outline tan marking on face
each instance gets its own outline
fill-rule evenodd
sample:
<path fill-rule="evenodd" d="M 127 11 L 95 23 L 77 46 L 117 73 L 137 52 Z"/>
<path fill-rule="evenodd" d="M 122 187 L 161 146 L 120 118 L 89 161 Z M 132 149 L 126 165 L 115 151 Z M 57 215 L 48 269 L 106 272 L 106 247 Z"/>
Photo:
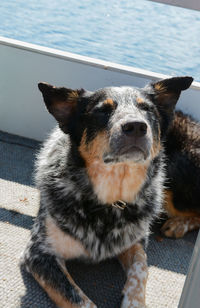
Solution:
<path fill-rule="evenodd" d="M 127 273 L 127 280 L 124 287 L 123 291 L 124 297 L 122 304 L 122 308 L 141 307 L 145 307 L 145 294 L 148 272 L 146 260 L 146 255 L 141 245 L 140 244 L 136 244 L 120 255 L 119 258 L 123 265 Z"/>
<path fill-rule="evenodd" d="M 107 151 L 109 148 L 109 138 L 107 133 L 106 132 L 106 131 L 101 132 L 88 144 L 86 144 L 86 131 L 84 131 L 79 149 L 80 152 L 85 161 L 87 166 L 91 165 L 92 162 L 99 160 L 104 161 L 102 160 L 103 154 L 103 153 Z"/>
<path fill-rule="evenodd" d="M 140 97 L 138 97 L 137 96 L 136 101 L 138 104 L 143 103 L 144 103 L 144 99 Z"/>
<path fill-rule="evenodd" d="M 109 105 L 114 106 L 114 101 L 110 98 L 109 98 L 105 100 L 103 104 L 105 105 Z"/>
<path fill-rule="evenodd" d="M 56 290 L 54 289 L 49 285 L 42 279 L 38 276 L 39 275 L 34 274 L 33 275 L 36 280 L 45 291 L 47 292 L 48 296 L 52 299 L 55 304 L 56 302 L 57 307 L 68 308 L 76 308 L 81 307 L 71 303 L 65 298 Z"/>
<path fill-rule="evenodd" d="M 161 230 L 165 235 L 165 236 L 175 238 L 182 238 L 187 232 L 198 229 L 200 228 L 200 217 L 172 217 L 172 218 L 166 221 L 162 227 Z"/>
<path fill-rule="evenodd" d="M 89 177 L 93 185 L 94 190 L 99 200 L 104 203 L 112 203 L 118 200 L 122 200 L 126 202 L 132 202 L 146 178 L 146 174 L 149 162 L 143 165 L 137 164 L 119 163 L 108 165 L 104 163 L 102 158 L 103 154 L 108 148 L 108 138 L 106 134 L 102 133 L 97 136 L 87 147 L 83 142 L 80 148 L 80 152 L 85 160 Z"/>
<path fill-rule="evenodd" d="M 98 134 L 98 135 L 90 144 L 86 145 L 85 140 L 85 133 L 83 136 L 79 150 L 86 163 L 87 172 L 91 181 L 93 185 L 94 191 L 101 202 L 110 204 L 118 200 L 122 200 L 126 202 L 133 202 L 137 194 L 145 180 L 148 166 L 150 162 L 145 162 L 145 164 L 131 164 L 126 162 L 113 164 L 105 164 L 102 158 L 104 152 L 108 151 L 108 136 L 105 132 Z"/>
<path fill-rule="evenodd" d="M 171 217 L 177 216 L 178 217 L 194 217 L 198 216 L 200 217 L 197 213 L 190 211 L 181 211 L 176 209 L 173 200 L 173 192 L 170 190 L 165 190 L 164 198 L 165 200 L 164 205 L 168 215 Z"/>
<path fill-rule="evenodd" d="M 46 228 L 47 240 L 51 247 L 55 253 L 57 255 L 63 258 L 68 259 L 72 259 L 81 256 L 89 256 L 88 252 L 86 250 L 83 246 L 79 241 L 74 239 L 69 235 L 68 235 L 61 230 L 55 223 L 52 218 L 48 217 L 46 220 Z"/>

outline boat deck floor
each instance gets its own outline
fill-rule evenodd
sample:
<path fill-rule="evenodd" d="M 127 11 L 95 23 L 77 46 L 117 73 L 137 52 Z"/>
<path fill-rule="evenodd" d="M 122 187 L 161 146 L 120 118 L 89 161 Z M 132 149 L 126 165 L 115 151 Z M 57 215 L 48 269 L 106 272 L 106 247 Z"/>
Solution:
<path fill-rule="evenodd" d="M 0 132 L 0 246 L 0 307 L 9 308 L 15 307 L 28 308 L 55 308 L 55 306 L 40 287 L 29 274 L 20 271 L 18 264 L 20 256 L 26 245 L 33 222 L 34 218 L 37 213 L 39 202 L 39 194 L 33 183 L 32 176 L 35 155 L 39 147 L 39 142 Z M 197 232 L 192 232 L 184 237 L 184 239 L 174 240 L 164 238 L 162 241 L 155 241 L 156 235 L 152 233 L 147 251 L 149 270 L 149 274 L 146 299 L 148 308 L 164 307 L 173 308 L 177 307 L 185 279 L 197 234 Z M 99 308 L 120 308 L 121 290 L 125 281 L 125 276 L 121 267 L 116 258 L 96 265 L 89 265 L 73 262 L 68 265 L 71 273 L 75 280 L 82 288 L 89 297 L 96 303 Z"/>

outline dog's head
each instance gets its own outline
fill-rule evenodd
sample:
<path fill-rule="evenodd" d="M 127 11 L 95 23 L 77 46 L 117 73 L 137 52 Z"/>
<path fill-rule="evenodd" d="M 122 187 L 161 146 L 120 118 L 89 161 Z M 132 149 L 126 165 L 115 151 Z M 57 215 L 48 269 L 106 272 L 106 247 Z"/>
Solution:
<path fill-rule="evenodd" d="M 89 161 L 100 160 L 107 164 L 113 164 L 127 161 L 135 163 L 142 163 L 155 157 L 160 152 L 160 143 L 170 124 L 173 114 L 175 106 L 182 90 L 186 90 L 191 84 L 193 80 L 191 77 L 177 77 L 163 80 L 153 83 L 142 89 L 130 87 L 113 87 L 100 89 L 95 92 L 90 92 L 83 90 L 74 90 L 66 88 L 60 88 L 44 83 L 39 83 L 39 88 L 43 95 L 45 103 L 49 112 L 54 116 L 63 132 L 69 134 L 71 139 L 77 146 L 83 158 Z"/>

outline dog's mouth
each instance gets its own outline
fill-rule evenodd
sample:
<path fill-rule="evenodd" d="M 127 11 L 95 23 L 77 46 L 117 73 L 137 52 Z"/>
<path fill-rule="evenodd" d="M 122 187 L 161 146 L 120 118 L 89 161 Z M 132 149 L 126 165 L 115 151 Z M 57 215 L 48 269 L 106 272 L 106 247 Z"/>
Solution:
<path fill-rule="evenodd" d="M 149 154 L 149 153 L 140 147 L 138 146 L 133 145 L 129 145 L 120 149 L 116 152 L 110 152 L 104 153 L 103 158 L 104 163 L 109 164 L 107 163 L 112 163 L 123 162 L 127 161 L 136 163 L 143 162 L 148 158 Z"/>

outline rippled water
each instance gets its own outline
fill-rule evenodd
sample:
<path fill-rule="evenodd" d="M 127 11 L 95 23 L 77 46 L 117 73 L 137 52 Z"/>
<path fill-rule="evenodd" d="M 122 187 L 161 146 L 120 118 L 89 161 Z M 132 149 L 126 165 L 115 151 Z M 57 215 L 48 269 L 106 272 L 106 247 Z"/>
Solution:
<path fill-rule="evenodd" d="M 3 36 L 84 55 L 158 72 L 174 75 L 188 74 L 193 76 L 196 80 L 200 81 L 200 12 L 154 3 L 144 0 L 98 0 L 94 1 L 90 0 L 39 0 L 1 0 L 0 5 L 0 35 Z"/>

